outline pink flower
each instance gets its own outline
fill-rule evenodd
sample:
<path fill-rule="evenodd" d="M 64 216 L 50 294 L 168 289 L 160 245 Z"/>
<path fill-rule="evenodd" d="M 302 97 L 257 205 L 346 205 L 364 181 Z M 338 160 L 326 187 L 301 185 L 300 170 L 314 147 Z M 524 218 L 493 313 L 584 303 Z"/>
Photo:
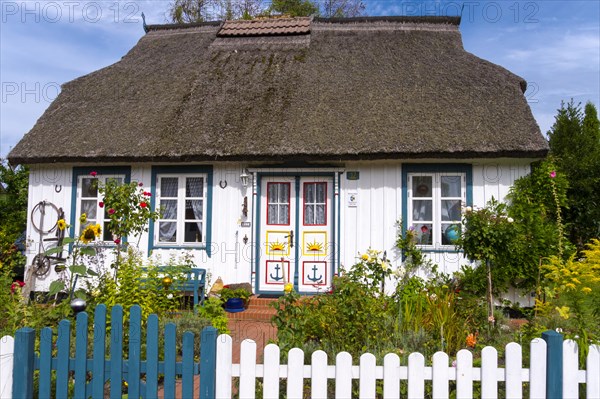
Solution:
<path fill-rule="evenodd" d="M 114 240 L 114 243 L 117 245 L 119 245 L 121 242 L 122 241 L 118 238 Z"/>
<path fill-rule="evenodd" d="M 422 234 L 423 233 L 427 233 L 428 231 L 428 227 L 424 225 L 424 226 L 421 227 Z"/>
<path fill-rule="evenodd" d="M 99 202 L 99 207 L 103 208 L 104 206 L 104 202 L 100 201 L 102 202 Z"/>
<path fill-rule="evenodd" d="M 145 202 L 141 202 L 140 205 L 141 208 L 145 208 L 147 207 L 147 203 Z"/>
<path fill-rule="evenodd" d="M 550 177 L 553 178 L 557 177 L 556 176 L 556 171 L 551 171 L 550 173 Z"/>
<path fill-rule="evenodd" d="M 108 211 L 109 214 L 111 215 L 115 213 L 115 210 L 112 208 L 111 207 Z"/>
<path fill-rule="evenodd" d="M 97 176 L 97 172 L 96 171 L 92 171 L 91 173 L 90 171 L 90 175 L 93 177 L 96 177 Z"/>

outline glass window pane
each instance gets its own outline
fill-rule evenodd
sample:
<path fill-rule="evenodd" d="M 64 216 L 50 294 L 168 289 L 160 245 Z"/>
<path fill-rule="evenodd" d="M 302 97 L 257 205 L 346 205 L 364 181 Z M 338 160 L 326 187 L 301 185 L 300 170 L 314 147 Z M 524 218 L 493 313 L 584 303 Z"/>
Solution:
<path fill-rule="evenodd" d="M 187 220 L 202 220 L 203 212 L 203 207 L 202 200 L 186 200 L 185 203 L 186 203 L 185 218 Z"/>
<path fill-rule="evenodd" d="M 201 222 L 186 222 L 185 225 L 184 238 L 184 242 L 188 243 L 193 242 L 202 242 Z"/>
<path fill-rule="evenodd" d="M 305 198 L 305 202 L 308 203 L 314 203 L 315 201 L 315 185 L 313 184 L 305 184 L 305 194 L 304 192 Z"/>
<path fill-rule="evenodd" d="M 82 197 L 87 198 L 93 197 L 97 197 L 97 179 L 95 178 L 82 178 Z"/>
<path fill-rule="evenodd" d="M 441 211 L 442 221 L 461 221 L 461 200 L 441 200 Z"/>
<path fill-rule="evenodd" d="M 277 205 L 269 205 L 268 210 L 268 218 L 267 223 L 270 224 L 278 224 L 278 211 L 277 213 L 278 208 Z"/>
<path fill-rule="evenodd" d="M 432 197 L 432 176 L 412 176 L 412 197 Z"/>
<path fill-rule="evenodd" d="M 279 208 L 279 224 L 285 224 L 285 225 L 289 224 L 289 206 L 287 205 L 281 205 Z"/>
<path fill-rule="evenodd" d="M 105 220 L 104 223 L 102 232 L 103 236 L 103 241 L 112 241 L 117 237 L 114 237 L 112 233 L 107 227 L 110 220 Z"/>
<path fill-rule="evenodd" d="M 314 205 L 308 204 L 304 206 L 304 224 L 306 225 L 310 225 L 314 224 Z"/>
<path fill-rule="evenodd" d="M 289 184 L 285 183 L 281 183 L 280 185 L 279 183 L 279 202 L 282 203 L 288 203 L 289 201 Z"/>
<path fill-rule="evenodd" d="M 416 221 L 433 221 L 432 212 L 432 200 L 413 200 L 413 215 L 412 219 Z"/>
<path fill-rule="evenodd" d="M 431 224 L 420 224 L 416 223 L 418 224 L 413 224 L 413 228 L 416 234 L 416 240 L 418 245 L 432 245 L 432 235 L 433 229 L 432 231 L 433 225 Z"/>
<path fill-rule="evenodd" d="M 273 203 L 277 202 L 278 190 L 278 185 L 276 184 L 268 184 L 268 201 L 269 203 Z"/>
<path fill-rule="evenodd" d="M 177 200 L 161 200 L 160 203 L 160 208 L 162 212 L 162 219 L 177 219 Z"/>
<path fill-rule="evenodd" d="M 160 179 L 160 197 L 177 197 L 178 187 L 178 177 L 166 177 Z"/>
<path fill-rule="evenodd" d="M 159 222 L 159 242 L 176 242 L 176 234 L 177 226 L 176 222 Z"/>
<path fill-rule="evenodd" d="M 323 225 L 327 223 L 326 222 L 325 217 L 326 219 L 325 205 L 316 205 L 316 207 L 315 224 L 319 225 Z"/>
<path fill-rule="evenodd" d="M 194 177 L 190 178 L 186 178 L 186 197 L 202 197 L 203 195 L 203 178 L 199 177 Z"/>
<path fill-rule="evenodd" d="M 316 202 L 319 203 L 325 203 L 326 201 L 326 183 L 318 183 L 316 186 Z"/>
<path fill-rule="evenodd" d="M 441 176 L 441 193 L 442 197 L 461 197 L 461 176 Z"/>
<path fill-rule="evenodd" d="M 96 200 L 82 200 L 81 203 L 81 214 L 85 213 L 87 219 L 96 219 L 97 215 L 97 208 L 98 204 Z"/>

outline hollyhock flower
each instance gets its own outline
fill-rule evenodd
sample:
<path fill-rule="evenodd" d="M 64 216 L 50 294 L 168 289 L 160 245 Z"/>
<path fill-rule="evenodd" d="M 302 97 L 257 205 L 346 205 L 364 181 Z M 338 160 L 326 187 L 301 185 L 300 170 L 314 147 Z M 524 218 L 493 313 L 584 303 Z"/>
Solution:
<path fill-rule="evenodd" d="M 423 233 L 427 233 L 429 229 L 428 228 L 428 227 L 424 225 L 424 226 L 421 227 L 422 234 Z"/>
<path fill-rule="evenodd" d="M 151 193 L 149 192 L 144 191 L 143 194 L 145 196 L 151 196 Z"/>
<path fill-rule="evenodd" d="M 122 241 L 118 238 L 114 240 L 114 243 L 117 245 L 119 245 L 121 242 Z"/>
<path fill-rule="evenodd" d="M 90 175 L 93 177 L 96 177 L 97 176 L 97 172 L 96 171 L 92 171 L 91 173 L 90 171 Z"/>
<path fill-rule="evenodd" d="M 557 177 L 556 176 L 556 171 L 551 171 L 550 173 L 550 177 L 553 178 Z"/>
<path fill-rule="evenodd" d="M 140 181 L 138 184 L 139 187 L 142 187 L 143 185 L 142 181 L 141 183 Z"/>
<path fill-rule="evenodd" d="M 14 294 L 15 289 L 18 288 L 22 288 L 25 284 L 23 281 L 17 280 L 16 281 L 12 283 L 11 288 L 11 293 Z"/>
<path fill-rule="evenodd" d="M 111 215 L 115 213 L 115 210 L 112 208 L 111 207 L 108 211 L 109 214 Z"/>
<path fill-rule="evenodd" d="M 100 201 L 102 202 L 99 202 L 99 207 L 102 208 L 104 207 L 104 202 Z"/>
<path fill-rule="evenodd" d="M 145 202 L 141 202 L 140 205 L 141 208 L 145 208 L 147 207 L 147 203 Z"/>

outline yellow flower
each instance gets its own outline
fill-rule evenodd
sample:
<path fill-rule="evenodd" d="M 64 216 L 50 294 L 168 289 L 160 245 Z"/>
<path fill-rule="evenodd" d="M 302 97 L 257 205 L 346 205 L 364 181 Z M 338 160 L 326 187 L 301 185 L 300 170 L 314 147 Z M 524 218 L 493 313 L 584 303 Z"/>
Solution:
<path fill-rule="evenodd" d="M 80 217 L 79 216 L 79 220 L 81 224 L 85 224 L 87 221 L 87 217 L 86 213 L 82 213 Z"/>
<path fill-rule="evenodd" d="M 369 255 L 365 253 L 365 254 L 362 255 L 361 258 L 363 261 L 369 261 Z"/>
<path fill-rule="evenodd" d="M 587 294 L 591 292 L 592 290 L 591 288 L 587 287 L 583 287 L 582 289 L 582 293 L 583 292 Z"/>
<path fill-rule="evenodd" d="M 290 282 L 289 282 L 284 285 L 284 292 L 289 293 L 293 290 L 293 284 Z"/>
<path fill-rule="evenodd" d="M 567 319 L 569 318 L 569 312 L 570 308 L 566 306 L 559 307 L 557 307 L 555 308 L 561 317 L 566 320 Z"/>
<path fill-rule="evenodd" d="M 59 219 L 57 223 L 58 229 L 61 231 L 65 230 L 68 226 L 65 220 L 63 219 Z"/>
<path fill-rule="evenodd" d="M 87 244 L 99 237 L 101 233 L 101 229 L 100 225 L 96 224 L 94 225 L 90 225 L 85 228 L 80 237 L 80 239 L 83 243 Z"/>

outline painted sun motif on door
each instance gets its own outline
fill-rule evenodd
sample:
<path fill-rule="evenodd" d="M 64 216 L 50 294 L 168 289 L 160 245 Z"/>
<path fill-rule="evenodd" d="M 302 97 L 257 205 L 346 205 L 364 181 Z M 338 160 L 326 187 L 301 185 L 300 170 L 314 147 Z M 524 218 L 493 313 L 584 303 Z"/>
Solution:
<path fill-rule="evenodd" d="M 257 260 L 258 284 L 258 292 L 282 292 L 285 282 L 292 282 L 297 291 L 306 293 L 323 291 L 331 284 L 332 264 L 332 213 L 333 177 L 292 176 L 262 177 L 260 185 L 260 239 L 259 256 Z"/>

